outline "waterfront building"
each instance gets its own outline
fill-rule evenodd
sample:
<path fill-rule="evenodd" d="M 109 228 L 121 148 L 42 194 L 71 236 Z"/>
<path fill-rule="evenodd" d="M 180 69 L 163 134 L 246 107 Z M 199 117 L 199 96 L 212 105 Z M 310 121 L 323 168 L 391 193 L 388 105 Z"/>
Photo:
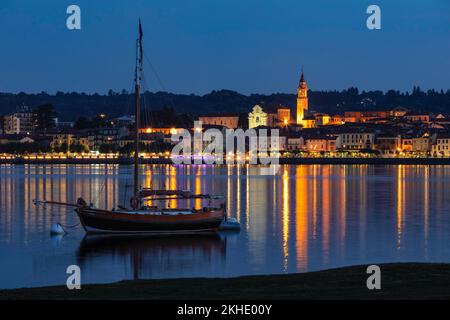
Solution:
<path fill-rule="evenodd" d="M 130 149 L 130 150 L 134 150 L 134 142 L 135 144 L 134 136 L 128 135 L 129 136 L 120 137 L 117 142 L 119 148 L 123 148 L 129 145 Z M 156 136 L 158 135 L 152 134 L 142 134 L 140 135 L 140 139 L 139 141 L 141 145 L 148 146 L 157 141 L 159 137 Z"/>
<path fill-rule="evenodd" d="M 268 124 L 268 117 L 267 113 L 265 113 L 260 105 L 255 105 L 252 110 L 253 111 L 249 113 L 248 118 L 249 124 L 249 128 L 255 128 L 261 126 L 267 126 Z"/>
<path fill-rule="evenodd" d="M 430 123 L 430 114 L 426 113 L 421 113 L 411 112 L 409 113 L 408 113 L 403 117 L 407 120 L 413 122 Z"/>
<path fill-rule="evenodd" d="M 20 130 L 20 123 L 18 118 L 13 115 L 4 115 L 2 121 L 3 119 L 3 123 L 2 125 L 4 134 L 19 134 Z"/>
<path fill-rule="evenodd" d="M 336 144 L 338 149 L 347 150 L 355 150 L 368 149 L 372 149 L 375 141 L 375 134 L 371 132 L 367 132 L 358 130 L 348 130 L 350 131 L 339 133 L 337 135 L 337 140 Z"/>
<path fill-rule="evenodd" d="M 23 107 L 18 108 L 16 112 L 12 114 L 3 117 L 3 132 L 6 134 L 32 134 L 35 129 L 35 115 L 33 111 L 30 107 L 26 106 L 21 106 Z"/>
<path fill-rule="evenodd" d="M 290 126 L 292 122 L 291 119 L 291 111 L 289 107 L 278 107 L 273 111 L 275 112 L 269 112 L 267 116 L 267 125 L 270 127 L 286 127 Z"/>
<path fill-rule="evenodd" d="M 231 115 L 210 115 L 200 116 L 198 120 L 202 122 L 203 125 L 218 125 L 223 126 L 229 129 L 237 129 L 239 126 L 239 115 L 233 115 L 235 114 Z"/>
<path fill-rule="evenodd" d="M 277 119 L 280 125 L 283 126 L 289 126 L 291 122 L 291 112 L 290 108 L 286 107 L 279 107 L 277 110 Z"/>
<path fill-rule="evenodd" d="M 134 117 L 135 116 L 122 116 L 117 118 L 116 118 L 112 121 L 118 126 L 129 126 L 133 125 L 135 120 Z"/>
<path fill-rule="evenodd" d="M 280 135 L 279 138 L 278 146 L 277 147 L 278 151 L 286 151 L 287 149 L 287 137 L 283 135 Z M 273 151 L 277 148 L 274 148 L 271 143 L 270 146 L 270 150 Z"/>
<path fill-rule="evenodd" d="M 327 114 L 320 113 L 315 115 L 316 123 L 317 126 L 321 126 L 328 125 L 330 121 L 330 116 Z"/>
<path fill-rule="evenodd" d="M 382 134 L 377 136 L 375 148 L 385 154 L 395 154 L 401 151 L 402 144 L 401 141 L 402 140 L 400 135 L 390 134 Z"/>
<path fill-rule="evenodd" d="M 271 136 L 273 128 L 266 126 L 261 126 L 255 129 L 258 137 L 258 150 L 263 151 L 265 150 L 270 151 L 287 151 L 287 133 L 283 130 L 278 130 L 278 139 L 273 139 Z"/>
<path fill-rule="evenodd" d="M 413 150 L 413 138 L 408 136 L 407 137 L 403 136 L 401 138 L 401 148 L 400 146 L 401 151 L 406 152 L 412 152 Z"/>
<path fill-rule="evenodd" d="M 405 118 L 411 121 L 423 121 L 426 117 L 422 114 L 414 114 L 410 113 L 408 109 L 401 107 L 397 107 L 389 111 L 382 110 L 362 111 L 345 111 L 343 119 L 344 123 L 384 123 L 393 118 L 401 119 Z M 409 113 L 411 116 L 408 116 Z"/>
<path fill-rule="evenodd" d="M 450 123 L 450 119 L 444 115 L 442 114 L 439 114 L 435 115 L 429 120 L 433 122 L 432 125 L 437 126 L 442 126 L 449 125 Z"/>
<path fill-rule="evenodd" d="M 300 136 L 296 135 L 298 136 L 288 136 L 287 139 L 287 150 L 290 151 L 301 151 L 304 147 L 304 138 L 301 136 Z"/>
<path fill-rule="evenodd" d="M 383 120 L 387 120 L 391 112 L 387 111 L 346 111 L 344 114 L 345 118 L 348 118 L 349 120 L 348 122 L 358 122 L 362 123 L 369 122 L 379 122 Z M 354 121 L 349 121 L 352 119 L 354 119 Z"/>
<path fill-rule="evenodd" d="M 344 115 L 344 122 L 347 123 L 356 123 L 358 122 L 356 117 L 348 115 Z"/>
<path fill-rule="evenodd" d="M 433 141 L 436 135 L 430 136 L 428 133 L 421 136 L 412 138 L 412 151 L 418 153 L 427 153 L 431 151 L 432 140 Z"/>
<path fill-rule="evenodd" d="M 265 150 L 264 148 L 264 144 L 267 143 L 266 150 L 273 151 L 271 152 L 278 151 L 282 152 L 287 150 L 287 137 L 282 135 L 279 136 L 278 143 L 276 144 L 272 144 L 273 140 L 269 137 L 271 136 L 269 134 L 265 141 L 259 137 L 258 140 L 259 150 Z"/>
<path fill-rule="evenodd" d="M 278 118 L 277 113 L 267 113 L 267 126 L 272 127 L 276 127 L 278 124 Z"/>
<path fill-rule="evenodd" d="M 303 118 L 303 128 L 309 129 L 310 128 L 315 128 L 316 126 L 316 121 L 315 117 L 311 115 L 312 116 L 307 116 Z"/>
<path fill-rule="evenodd" d="M 69 151 L 71 146 L 76 145 L 81 146 L 88 150 L 89 150 L 89 140 L 88 136 L 72 131 L 61 131 L 63 132 L 52 133 L 48 134 L 52 139 L 50 143 L 50 147 L 54 150 L 59 148 L 62 146 L 66 146 Z"/>
<path fill-rule="evenodd" d="M 165 135 L 179 134 L 183 133 L 185 129 L 184 128 L 164 127 L 150 127 L 146 128 L 140 128 L 139 131 L 140 134 L 154 134 L 159 133 Z"/>
<path fill-rule="evenodd" d="M 345 122 L 345 117 L 338 115 L 330 116 L 329 114 L 321 113 L 314 113 L 316 114 L 311 114 L 304 117 L 303 120 L 303 128 L 314 128 L 319 126 L 336 125 L 344 125 L 346 121 Z"/>
<path fill-rule="evenodd" d="M 396 107 L 390 111 L 390 116 L 396 118 L 400 118 L 404 116 L 409 112 L 409 110 L 403 107 Z"/>
<path fill-rule="evenodd" d="M 306 150 L 310 152 L 331 152 L 336 151 L 337 136 L 330 136 L 322 135 L 324 136 L 320 136 L 308 137 L 305 142 L 306 144 Z"/>
<path fill-rule="evenodd" d="M 362 117 L 362 112 L 360 111 L 345 111 L 344 114 L 345 118 L 351 118 L 355 120 L 352 122 L 361 122 L 360 120 Z"/>
<path fill-rule="evenodd" d="M 59 121 L 58 118 L 55 118 L 55 124 L 56 128 L 65 130 L 70 129 L 72 129 L 74 126 L 74 122 L 66 121 Z"/>
<path fill-rule="evenodd" d="M 90 131 L 88 135 L 88 142 L 90 150 L 99 150 L 101 145 L 118 145 L 118 140 L 122 137 L 130 135 L 130 131 L 124 127 L 119 128 L 117 127 L 106 127 L 102 128 L 95 129 Z"/>
<path fill-rule="evenodd" d="M 328 124 L 331 125 L 341 125 L 345 124 L 345 117 L 340 115 L 334 115 L 329 118 Z"/>
<path fill-rule="evenodd" d="M 435 142 L 432 146 L 432 150 L 431 152 L 433 156 L 442 156 L 446 157 L 450 156 L 450 134 L 448 133 L 442 133 L 437 135 Z"/>

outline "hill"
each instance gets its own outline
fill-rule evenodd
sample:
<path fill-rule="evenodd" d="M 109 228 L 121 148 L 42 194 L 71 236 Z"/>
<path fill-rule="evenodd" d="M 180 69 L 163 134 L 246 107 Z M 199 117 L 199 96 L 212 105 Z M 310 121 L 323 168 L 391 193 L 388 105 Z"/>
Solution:
<path fill-rule="evenodd" d="M 388 109 L 400 106 L 408 108 L 414 111 L 425 111 L 439 113 L 447 113 L 450 108 L 450 90 L 444 91 L 427 90 L 426 92 L 415 86 L 411 92 L 402 92 L 391 90 L 386 92 L 378 91 L 359 91 L 356 87 L 341 91 L 308 91 L 310 109 L 331 114 L 341 113 L 348 110 L 373 110 Z M 216 113 L 242 113 L 249 112 L 252 106 L 261 102 L 267 109 L 279 105 L 289 106 L 294 110 L 296 99 L 296 94 L 276 93 L 268 95 L 258 94 L 245 95 L 229 90 L 218 90 L 204 95 L 186 94 L 176 94 L 165 92 L 144 92 L 143 101 L 146 106 L 152 110 L 158 110 L 165 106 L 171 106 L 179 113 L 186 113 L 194 117 L 201 114 Z M 0 114 L 6 114 L 15 110 L 18 106 L 25 105 L 33 107 L 49 103 L 53 105 L 60 119 L 64 121 L 75 121 L 80 115 L 89 116 L 104 113 L 114 116 L 132 113 L 133 96 L 125 91 L 117 93 L 110 90 L 108 94 L 65 93 L 61 92 L 51 95 L 44 92 L 37 94 L 13 93 L 0 93 Z"/>

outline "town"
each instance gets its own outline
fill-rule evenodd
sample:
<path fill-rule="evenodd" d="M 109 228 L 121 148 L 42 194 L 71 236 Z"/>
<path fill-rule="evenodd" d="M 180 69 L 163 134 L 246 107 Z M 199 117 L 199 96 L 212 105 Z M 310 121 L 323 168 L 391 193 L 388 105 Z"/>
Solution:
<path fill-rule="evenodd" d="M 282 158 L 442 158 L 450 157 L 450 120 L 446 115 L 429 112 L 411 112 L 408 107 L 400 106 L 387 110 L 344 111 L 340 114 L 328 114 L 315 111 L 314 106 L 310 106 L 308 98 L 308 86 L 302 71 L 298 85 L 296 106 L 280 106 L 266 108 L 263 103 L 250 107 L 248 115 L 223 113 L 202 115 L 194 119 L 202 123 L 202 129 L 216 128 L 224 132 L 228 129 L 279 129 L 279 153 Z M 113 159 L 130 157 L 133 151 L 134 116 L 111 117 L 106 114 L 100 114 L 93 118 L 80 117 L 76 122 L 61 122 L 55 117 L 52 105 L 48 104 L 32 108 L 25 106 L 18 107 L 16 111 L 2 116 L 0 142 L 0 160 L 7 161 L 12 159 L 33 160 L 60 159 Z M 173 143 L 170 137 L 184 129 L 193 130 L 193 121 L 178 121 L 173 109 L 154 113 L 165 119 L 151 120 L 140 124 L 141 157 L 153 159 L 169 159 Z"/>

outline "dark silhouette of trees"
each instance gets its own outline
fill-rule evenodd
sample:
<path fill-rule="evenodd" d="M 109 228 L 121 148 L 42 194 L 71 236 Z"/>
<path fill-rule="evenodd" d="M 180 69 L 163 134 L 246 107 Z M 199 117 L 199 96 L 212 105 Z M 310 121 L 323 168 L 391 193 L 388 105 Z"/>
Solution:
<path fill-rule="evenodd" d="M 213 91 L 202 96 L 193 94 L 176 94 L 165 92 L 151 92 L 147 91 L 142 94 L 142 108 L 151 114 L 146 121 L 154 121 L 155 125 L 160 121 L 164 123 L 177 123 L 180 119 L 174 120 L 168 113 L 173 109 L 179 114 L 185 114 L 192 118 L 202 114 L 221 113 L 247 113 L 253 105 L 264 102 L 264 107 L 268 109 L 279 105 L 290 106 L 295 112 L 296 98 L 294 86 L 291 94 L 277 93 L 267 95 L 257 94 L 245 95 L 229 90 L 223 90 Z M 410 92 L 402 92 L 395 90 L 384 92 L 378 90 L 368 91 L 362 91 L 354 87 L 340 91 L 335 90 L 327 91 L 308 91 L 311 109 L 332 114 L 338 113 L 345 110 L 372 109 L 376 110 L 392 108 L 399 106 L 406 107 L 414 111 L 428 111 L 438 113 L 446 113 L 450 108 L 450 90 L 422 90 L 419 86 L 415 86 Z M 53 105 L 58 117 L 63 121 L 74 121 L 81 116 L 90 119 L 101 113 L 111 117 L 133 114 L 134 96 L 126 91 L 116 92 L 110 90 L 107 95 L 78 93 L 67 93 L 59 92 L 53 96 L 44 92 L 37 94 L 27 94 L 22 92 L 17 94 L 0 93 L 0 110 L 5 114 L 14 111 L 18 105 L 40 106 L 46 104 Z M 159 119 L 156 110 L 165 110 Z"/>
<path fill-rule="evenodd" d="M 114 153 L 118 151 L 118 146 L 115 144 L 101 144 L 98 151 L 101 153 Z"/>
<path fill-rule="evenodd" d="M 87 129 L 91 129 L 107 127 L 112 127 L 111 119 L 102 113 L 91 118 L 88 118 L 84 116 L 79 117 L 75 122 L 74 127 L 74 129 L 78 130 Z"/>
<path fill-rule="evenodd" d="M 152 111 L 144 110 L 141 113 L 141 127 L 181 127 L 192 126 L 193 117 L 192 118 L 186 114 L 178 114 L 174 108 L 170 106 L 165 105 L 159 110 Z"/>
<path fill-rule="evenodd" d="M 42 153 L 49 152 L 51 151 L 49 146 L 44 144 L 40 144 L 35 142 L 30 143 L 26 143 L 14 142 L 15 143 L 1 144 L 0 147 L 0 153 L 17 154 L 17 155 L 33 153 Z"/>
<path fill-rule="evenodd" d="M 89 119 L 84 116 L 81 116 L 76 120 L 74 125 L 74 129 L 79 130 L 92 128 L 92 123 Z"/>

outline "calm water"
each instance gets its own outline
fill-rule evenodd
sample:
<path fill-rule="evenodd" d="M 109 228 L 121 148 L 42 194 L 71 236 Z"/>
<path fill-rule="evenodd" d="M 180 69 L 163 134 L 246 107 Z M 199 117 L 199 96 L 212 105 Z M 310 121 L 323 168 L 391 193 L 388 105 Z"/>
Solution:
<path fill-rule="evenodd" d="M 49 230 L 52 223 L 59 222 L 68 226 L 76 225 L 79 221 L 71 209 L 50 206 L 46 208 L 33 206 L 32 200 L 36 198 L 72 202 L 80 195 L 97 205 L 111 208 L 124 202 L 126 186 L 131 184 L 131 167 L 114 165 L 30 165 L 22 166 L 0 165 L 0 288 L 65 284 L 67 265 L 78 264 L 82 271 L 82 283 L 109 282 L 126 279 L 206 276 L 225 277 L 241 275 L 302 272 L 349 265 L 383 262 L 418 261 L 450 262 L 450 166 L 348 166 L 342 165 L 282 166 L 278 176 L 260 176 L 257 167 L 169 166 L 142 166 L 143 185 L 157 188 L 190 189 L 198 193 L 222 194 L 226 196 L 230 215 L 238 218 L 243 226 L 241 232 L 199 237 L 131 238 L 120 239 L 86 236 L 81 227 L 70 228 L 68 236 L 50 237 Z M 202 207 L 201 200 L 193 200 L 188 206 Z M 170 206 L 183 205 L 172 200 Z"/>

